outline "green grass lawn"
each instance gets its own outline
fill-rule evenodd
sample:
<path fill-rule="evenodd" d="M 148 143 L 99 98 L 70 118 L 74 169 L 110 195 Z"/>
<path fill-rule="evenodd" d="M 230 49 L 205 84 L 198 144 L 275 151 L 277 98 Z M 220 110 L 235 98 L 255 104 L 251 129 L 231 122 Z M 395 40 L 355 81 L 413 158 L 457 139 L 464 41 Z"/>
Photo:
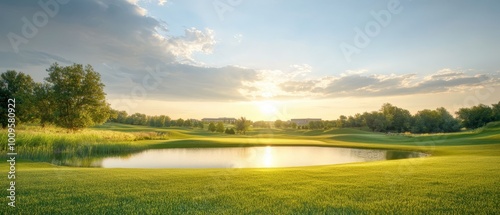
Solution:
<path fill-rule="evenodd" d="M 8 198 L 3 198 L 1 212 L 8 214 L 221 214 L 416 214 L 500 214 L 500 123 L 492 123 L 485 128 L 471 132 L 448 134 L 399 136 L 374 133 L 353 129 L 338 129 L 326 131 L 266 130 L 255 130 L 246 135 L 227 135 L 210 133 L 197 129 L 162 129 L 114 124 L 107 124 L 91 130 L 98 132 L 119 132 L 129 134 L 134 132 L 167 131 L 173 135 L 167 140 L 150 140 L 130 141 L 122 138 L 119 143 L 137 145 L 142 148 L 248 146 L 253 145 L 317 145 L 351 147 L 399 149 L 431 152 L 431 157 L 362 163 L 294 168 L 252 169 L 114 169 L 63 167 L 41 162 L 22 161 L 17 164 L 16 196 L 17 200 L 15 209 L 6 206 Z M 6 162 L 1 162 L 0 167 L 5 174 L 8 167 Z M 1 181 L 1 187 L 8 188 L 6 179 Z M 112 141 L 102 144 L 116 144 Z"/>

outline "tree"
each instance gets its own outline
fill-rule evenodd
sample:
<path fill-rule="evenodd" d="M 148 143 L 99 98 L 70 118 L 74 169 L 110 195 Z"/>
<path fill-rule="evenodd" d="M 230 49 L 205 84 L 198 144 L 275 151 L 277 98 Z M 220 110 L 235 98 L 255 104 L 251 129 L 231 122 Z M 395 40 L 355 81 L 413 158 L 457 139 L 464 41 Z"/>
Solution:
<path fill-rule="evenodd" d="M 445 108 L 441 107 L 434 110 L 430 110 L 426 109 L 417 112 L 413 118 L 413 121 L 411 131 L 414 133 L 425 133 L 448 132 L 454 132 L 460 130 L 460 125 L 457 119 L 455 119 Z"/>
<path fill-rule="evenodd" d="M 168 124 L 169 127 L 173 127 L 176 126 L 176 122 L 178 121 L 174 120 L 170 120 Z"/>
<path fill-rule="evenodd" d="M 118 112 L 120 111 L 111 108 L 110 111 L 110 115 L 108 119 L 108 122 L 117 122 Z"/>
<path fill-rule="evenodd" d="M 235 132 L 233 128 L 226 128 L 224 132 L 224 133 L 229 134 L 235 134 Z"/>
<path fill-rule="evenodd" d="M 309 121 L 308 126 L 309 129 L 323 129 L 323 122 L 321 121 Z"/>
<path fill-rule="evenodd" d="M 461 108 L 455 113 L 459 116 L 458 117 L 462 122 L 463 126 L 469 129 L 473 129 L 481 127 L 494 120 L 494 118 L 493 113 L 494 113 L 493 109 L 486 105 L 482 104 L 479 104 L 481 105 L 470 107 L 472 108 Z"/>
<path fill-rule="evenodd" d="M 2 105 L 0 108 L 0 118 L 3 127 L 7 126 L 7 99 L 15 99 L 16 108 L 15 109 L 16 113 L 16 117 L 17 123 L 22 122 L 31 122 L 36 118 L 33 93 L 34 89 L 35 83 L 32 78 L 28 75 L 21 72 L 17 72 L 13 70 L 0 74 L 0 101 Z"/>
<path fill-rule="evenodd" d="M 51 87 L 46 83 L 41 84 L 36 82 L 34 89 L 34 103 L 35 107 L 34 112 L 36 116 L 39 120 L 41 127 L 45 127 L 46 124 L 53 123 L 55 119 L 54 112 L 54 100 L 53 95 L 54 93 Z"/>
<path fill-rule="evenodd" d="M 172 120 L 169 116 L 165 116 L 164 125 L 164 127 L 168 127 L 173 126 L 171 125 L 173 121 Z"/>
<path fill-rule="evenodd" d="M 244 117 L 240 117 L 242 118 L 236 120 L 235 127 L 236 125 L 236 130 L 239 134 L 240 133 L 246 134 L 246 132 L 251 124 L 252 124 L 252 122 L 248 120 Z"/>
<path fill-rule="evenodd" d="M 210 122 L 208 127 L 208 131 L 215 132 L 216 131 L 216 127 L 214 123 L 212 122 Z"/>
<path fill-rule="evenodd" d="M 151 127 L 155 127 L 155 123 L 157 120 L 157 116 L 148 116 L 146 117 L 147 119 L 147 123 L 145 123 Z"/>
<path fill-rule="evenodd" d="M 379 132 L 386 131 L 387 124 L 386 126 L 387 121 L 383 113 L 375 111 L 373 111 L 370 113 L 366 112 L 362 114 L 365 124 L 373 131 L 377 131 Z"/>
<path fill-rule="evenodd" d="M 218 122 L 216 125 L 216 132 L 221 133 L 225 132 L 224 131 L 224 126 L 223 122 Z"/>
<path fill-rule="evenodd" d="M 492 120 L 496 121 L 500 121 L 500 101 L 496 104 L 492 104 L 492 118 L 493 118 Z"/>
<path fill-rule="evenodd" d="M 147 121 L 147 116 L 144 114 L 139 113 L 135 113 L 133 114 L 127 118 L 127 124 L 138 125 L 147 125 L 148 119 Z"/>
<path fill-rule="evenodd" d="M 343 115 L 340 115 L 338 120 L 336 122 L 336 127 L 341 128 L 345 126 L 347 117 Z"/>
<path fill-rule="evenodd" d="M 337 120 L 326 120 L 324 121 L 323 122 L 324 128 L 327 129 L 331 129 L 335 127 L 336 127 L 337 123 Z"/>
<path fill-rule="evenodd" d="M 389 131 L 404 132 L 409 130 L 411 123 L 411 115 L 409 111 L 395 106 L 389 103 L 384 103 L 380 110 L 380 111 L 383 115 L 385 118 L 385 128 L 382 129 L 382 131 Z"/>
<path fill-rule="evenodd" d="M 282 120 L 276 120 L 274 123 L 275 128 L 282 128 L 282 127 L 284 124 Z"/>
<path fill-rule="evenodd" d="M 355 120 L 353 116 L 349 116 L 346 121 L 345 123 L 345 127 L 356 127 L 355 123 L 356 124 Z"/>
<path fill-rule="evenodd" d="M 156 125 L 154 126 L 159 127 L 165 127 L 165 123 L 167 116 L 163 115 L 161 115 L 157 118 Z"/>
<path fill-rule="evenodd" d="M 76 130 L 97 124 L 102 124 L 109 118 L 110 110 L 109 104 L 105 100 L 104 86 L 101 82 L 100 75 L 89 65 L 84 67 L 80 64 L 75 64 L 64 67 L 54 63 L 48 70 L 49 76 L 46 80 L 53 90 L 54 108 L 54 121 L 56 125 L 69 129 Z"/>
<path fill-rule="evenodd" d="M 412 129 L 411 131 L 414 133 L 428 133 L 439 132 L 439 114 L 435 111 L 427 109 L 426 109 L 419 111 L 415 114 Z"/>
<path fill-rule="evenodd" d="M 180 118 L 176 121 L 176 125 L 180 127 L 182 127 L 184 124 L 184 120 L 181 118 Z"/>
<path fill-rule="evenodd" d="M 354 116 L 354 122 L 353 126 L 356 127 L 362 127 L 363 125 L 363 119 L 361 114 L 360 113 L 356 113 Z"/>
<path fill-rule="evenodd" d="M 442 132 L 454 132 L 459 131 L 461 127 L 459 121 L 452 116 L 444 107 L 439 107 L 441 108 L 437 108 L 436 111 L 438 114 L 440 120 L 439 123 L 439 128 L 441 131 Z"/>
<path fill-rule="evenodd" d="M 184 121 L 183 126 L 186 127 L 191 127 L 192 125 L 192 120 L 190 119 L 188 119 Z"/>

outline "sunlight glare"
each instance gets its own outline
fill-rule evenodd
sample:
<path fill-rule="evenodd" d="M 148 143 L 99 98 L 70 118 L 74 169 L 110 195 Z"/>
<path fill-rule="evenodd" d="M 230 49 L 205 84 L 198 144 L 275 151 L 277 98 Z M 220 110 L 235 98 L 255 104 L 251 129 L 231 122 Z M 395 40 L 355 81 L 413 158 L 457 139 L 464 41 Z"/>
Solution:
<path fill-rule="evenodd" d="M 278 110 L 274 104 L 272 102 L 268 101 L 262 101 L 264 102 L 260 102 L 257 104 L 262 114 L 267 115 L 265 116 L 270 116 L 275 115 L 278 111 Z"/>
<path fill-rule="evenodd" d="M 265 149 L 264 155 L 263 158 L 263 162 L 265 167 L 271 167 L 273 162 L 272 149 L 270 146 L 267 146 Z"/>

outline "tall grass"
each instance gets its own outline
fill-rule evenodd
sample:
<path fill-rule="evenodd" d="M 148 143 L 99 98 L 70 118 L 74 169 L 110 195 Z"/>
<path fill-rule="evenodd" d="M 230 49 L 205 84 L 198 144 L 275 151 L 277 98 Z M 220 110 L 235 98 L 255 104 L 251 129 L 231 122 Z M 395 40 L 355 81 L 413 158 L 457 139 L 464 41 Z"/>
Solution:
<path fill-rule="evenodd" d="M 41 161 L 45 161 L 75 157 L 86 158 L 86 157 L 119 154 L 129 153 L 144 150 L 147 146 L 134 143 L 133 141 L 142 140 L 168 139 L 167 133 L 151 132 L 129 132 L 131 133 L 113 131 L 97 130 L 86 130 L 75 132 L 70 132 L 64 129 L 49 127 L 43 128 L 36 126 L 24 126 L 16 130 L 16 150 L 19 159 L 27 159 Z M 0 139 L 7 140 L 7 130 L 0 130 Z M 0 151 L 6 152 L 8 148 L 7 144 L 3 144 Z"/>

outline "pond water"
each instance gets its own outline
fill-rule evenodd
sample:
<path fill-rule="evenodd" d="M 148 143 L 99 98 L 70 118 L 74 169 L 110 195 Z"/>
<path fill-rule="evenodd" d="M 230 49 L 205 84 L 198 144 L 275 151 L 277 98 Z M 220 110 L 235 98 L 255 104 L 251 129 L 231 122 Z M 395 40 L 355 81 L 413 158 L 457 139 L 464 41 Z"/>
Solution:
<path fill-rule="evenodd" d="M 324 165 L 350 163 L 421 157 L 426 156 L 426 153 L 385 150 L 377 150 L 327 147 L 277 146 L 268 146 L 264 147 L 238 147 L 216 148 L 188 148 L 160 149 L 148 150 L 127 156 L 103 158 L 97 161 L 95 160 L 89 165 L 84 165 L 106 168 L 259 168 L 290 167 Z"/>

